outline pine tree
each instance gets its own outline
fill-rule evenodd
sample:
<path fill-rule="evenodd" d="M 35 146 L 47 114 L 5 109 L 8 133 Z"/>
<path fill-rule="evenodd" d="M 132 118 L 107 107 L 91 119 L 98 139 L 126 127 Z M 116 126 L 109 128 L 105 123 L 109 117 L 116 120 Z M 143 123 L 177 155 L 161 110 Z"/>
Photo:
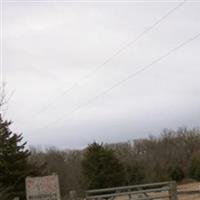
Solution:
<path fill-rule="evenodd" d="M 124 184 L 124 170 L 122 164 L 119 162 L 114 153 L 111 149 L 108 149 L 103 146 L 96 143 L 92 143 L 94 144 L 89 145 L 86 151 L 83 162 L 82 163 L 83 167 L 83 171 L 86 181 L 87 189 L 94 189 L 112 187 L 119 186 Z"/>
<path fill-rule="evenodd" d="M 22 142 L 23 139 L 22 134 L 17 134 L 12 132 L 9 127 L 11 123 L 12 122 L 4 121 L 0 117 L 0 183 L 3 187 L 8 188 L 9 188 L 9 193 L 12 198 L 16 196 L 20 197 L 20 199 L 24 199 L 25 197 L 25 177 L 30 174 L 30 168 L 28 162 L 28 157 L 30 154 L 29 150 L 26 149 L 26 142 Z"/>

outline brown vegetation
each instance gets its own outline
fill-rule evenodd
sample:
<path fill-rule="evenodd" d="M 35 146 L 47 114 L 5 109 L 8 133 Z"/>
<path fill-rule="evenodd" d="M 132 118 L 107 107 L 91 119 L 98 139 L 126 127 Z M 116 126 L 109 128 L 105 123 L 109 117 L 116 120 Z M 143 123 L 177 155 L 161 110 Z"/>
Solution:
<path fill-rule="evenodd" d="M 119 185 L 131 185 L 143 183 L 175 180 L 180 181 L 184 178 L 191 178 L 192 174 L 196 175 L 198 180 L 198 173 L 191 173 L 191 169 L 198 172 L 199 167 L 198 162 L 194 162 L 196 166 L 191 166 L 193 158 L 200 158 L 196 156 L 200 150 L 200 133 L 199 129 L 191 129 L 191 130 L 184 128 L 176 131 L 168 130 L 164 130 L 159 137 L 150 137 L 147 139 L 142 139 L 124 143 L 104 145 L 105 148 L 112 149 L 122 165 L 124 169 L 123 180 Z M 70 190 L 76 190 L 80 196 L 82 194 L 85 188 L 85 177 L 83 176 L 82 161 L 85 155 L 85 150 L 73 151 L 67 151 L 51 148 L 44 151 L 40 151 L 36 149 L 32 149 L 32 155 L 30 158 L 30 162 L 40 166 L 45 164 L 45 173 L 57 173 L 59 176 L 62 196 L 66 196 L 67 197 Z M 184 198 L 183 196 L 179 198 Z"/>

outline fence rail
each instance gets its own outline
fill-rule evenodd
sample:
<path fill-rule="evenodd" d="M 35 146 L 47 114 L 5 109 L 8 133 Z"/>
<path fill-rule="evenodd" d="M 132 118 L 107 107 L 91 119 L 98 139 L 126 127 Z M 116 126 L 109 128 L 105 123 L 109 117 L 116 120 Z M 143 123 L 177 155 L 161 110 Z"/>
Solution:
<path fill-rule="evenodd" d="M 126 199 L 131 200 L 152 200 L 156 199 L 163 200 L 161 199 L 177 200 L 177 197 L 176 182 L 172 181 L 170 182 L 164 182 L 147 184 L 135 185 L 131 186 L 117 187 L 101 189 L 97 189 L 91 190 L 86 191 L 86 200 L 112 200 L 117 197 L 126 197 Z"/>

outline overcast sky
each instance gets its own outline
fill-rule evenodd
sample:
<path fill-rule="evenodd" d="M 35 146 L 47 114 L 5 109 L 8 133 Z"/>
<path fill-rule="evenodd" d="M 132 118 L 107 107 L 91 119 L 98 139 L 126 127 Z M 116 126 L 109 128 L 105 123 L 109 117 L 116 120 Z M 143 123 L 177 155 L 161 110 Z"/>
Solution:
<path fill-rule="evenodd" d="M 112 142 L 119 142 L 146 137 L 150 134 L 157 135 L 165 128 L 174 129 L 185 126 L 190 127 L 199 127 L 200 123 L 200 38 L 197 38 L 189 43 L 122 84 L 105 93 L 112 86 L 151 63 L 182 43 L 193 37 L 200 32 L 200 1 L 187 1 L 152 29 L 144 34 L 131 45 L 127 45 L 178 5 L 182 1 L 119 1 L 112 1 L 100 3 L 80 1 L 75 3 L 70 2 L 39 2 L 33 1 L 20 2 L 16 0 L 12 2 L 8 0 L 4 4 L 4 28 L 3 32 L 4 52 L 4 79 L 6 83 L 6 88 L 8 95 L 14 90 L 14 94 L 8 104 L 8 110 L 6 114 L 6 118 L 13 121 L 12 129 L 17 132 L 22 132 L 29 145 L 52 146 L 63 148 L 81 148 L 94 141 Z"/>

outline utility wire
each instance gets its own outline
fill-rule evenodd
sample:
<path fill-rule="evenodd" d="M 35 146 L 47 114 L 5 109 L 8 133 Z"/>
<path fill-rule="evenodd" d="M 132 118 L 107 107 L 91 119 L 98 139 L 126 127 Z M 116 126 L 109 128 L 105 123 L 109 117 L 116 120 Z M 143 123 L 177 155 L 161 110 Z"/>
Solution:
<path fill-rule="evenodd" d="M 135 38 L 126 44 L 121 48 L 120 48 L 116 51 L 110 56 L 102 63 L 92 70 L 86 75 L 78 81 L 75 82 L 71 87 L 67 89 L 61 94 L 57 96 L 48 104 L 38 112 L 35 116 L 36 117 L 38 117 L 41 113 L 46 111 L 47 110 L 53 105 L 57 102 L 57 99 L 61 99 L 61 97 L 71 91 L 74 87 L 79 86 L 79 82 L 85 81 L 92 77 L 95 73 L 101 69 L 107 64 L 114 58 L 129 47 L 133 45 L 146 34 L 151 31 L 151 30 L 157 26 L 169 16 L 175 12 L 178 9 L 183 6 L 183 4 L 188 0 L 184 0 L 176 6 L 170 10 L 149 27 L 147 28 L 142 32 Z M 58 90 L 60 90 L 59 88 Z"/>
<path fill-rule="evenodd" d="M 124 83 L 131 79 L 140 74 L 161 61 L 172 54 L 177 51 L 184 46 L 188 44 L 196 39 L 200 37 L 200 33 L 197 34 L 190 38 L 173 48 L 163 55 L 158 58 L 154 60 L 150 63 L 142 67 L 142 68 L 135 72 L 131 74 L 125 78 L 119 81 L 110 87 L 106 89 L 105 90 L 94 97 L 90 99 L 86 102 L 76 107 L 73 111 L 68 114 L 68 118 L 69 117 L 76 112 L 82 109 L 98 99 L 103 96 L 110 92 L 112 90 L 120 86 Z M 65 114 L 61 116 L 61 117 L 54 121 L 50 123 L 43 127 L 43 128 L 47 128 L 51 125 L 56 123 L 60 121 L 64 118 L 65 118 L 66 114 Z"/>

